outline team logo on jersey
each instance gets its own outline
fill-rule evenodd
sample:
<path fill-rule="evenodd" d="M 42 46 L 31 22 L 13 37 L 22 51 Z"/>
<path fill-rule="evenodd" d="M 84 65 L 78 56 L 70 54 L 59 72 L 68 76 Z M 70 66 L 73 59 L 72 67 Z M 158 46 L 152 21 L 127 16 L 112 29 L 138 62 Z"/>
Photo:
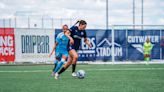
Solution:
<path fill-rule="evenodd" d="M 71 45 L 69 48 L 70 49 L 72 49 Z"/>
<path fill-rule="evenodd" d="M 84 35 L 83 31 L 82 33 L 81 31 L 81 35 Z"/>

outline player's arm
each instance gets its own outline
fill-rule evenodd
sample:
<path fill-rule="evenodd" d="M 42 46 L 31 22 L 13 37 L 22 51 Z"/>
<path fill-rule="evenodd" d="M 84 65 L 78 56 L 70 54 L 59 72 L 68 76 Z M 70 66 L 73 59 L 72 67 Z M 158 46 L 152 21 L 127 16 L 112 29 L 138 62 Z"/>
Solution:
<path fill-rule="evenodd" d="M 58 44 L 61 40 L 59 33 L 56 38 L 56 41 L 51 52 L 49 56 L 50 57 L 56 49 L 56 48 Z"/>
<path fill-rule="evenodd" d="M 84 38 L 84 42 L 91 48 L 92 46 L 88 39 L 86 38 Z"/>
<path fill-rule="evenodd" d="M 57 44 L 58 46 L 58 41 L 57 43 L 56 41 L 51 52 L 49 55 L 50 58 L 51 56 L 56 49 Z"/>
<path fill-rule="evenodd" d="M 68 31 L 64 34 L 69 38 L 70 42 L 70 44 L 73 45 L 74 44 L 74 40 L 73 39 L 70 35 L 71 35 L 70 31 Z"/>
<path fill-rule="evenodd" d="M 84 41 L 91 49 L 92 45 L 87 38 L 87 35 L 85 29 L 84 32 Z"/>

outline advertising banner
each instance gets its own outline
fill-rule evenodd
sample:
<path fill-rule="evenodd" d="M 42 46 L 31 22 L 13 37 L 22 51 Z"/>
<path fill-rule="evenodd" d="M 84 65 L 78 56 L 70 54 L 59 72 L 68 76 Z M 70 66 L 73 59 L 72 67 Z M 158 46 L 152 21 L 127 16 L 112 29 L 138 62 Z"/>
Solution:
<path fill-rule="evenodd" d="M 143 58 L 143 45 L 147 38 L 149 38 L 151 42 L 153 45 L 151 56 L 152 59 L 160 59 L 160 31 L 158 30 L 128 30 L 127 43 L 128 41 L 128 60 L 143 60 L 144 56 Z"/>
<path fill-rule="evenodd" d="M 107 61 L 111 61 L 112 51 L 111 46 L 112 48 L 111 39 L 111 30 L 100 30 L 92 29 L 88 29 L 86 30 L 87 34 L 87 37 L 90 42 L 92 45 L 92 46 L 90 49 L 84 42 L 84 38 L 81 39 L 81 45 L 79 50 L 78 51 L 79 57 L 79 61 L 93 61 L 100 60 Z M 114 44 L 115 48 L 114 53 L 116 61 L 117 60 L 122 60 L 126 58 L 126 54 L 127 53 L 123 54 L 124 49 L 122 48 L 126 48 L 126 37 L 125 32 L 120 30 L 116 30 L 115 37 L 115 42 Z M 60 32 L 62 31 L 60 29 L 56 29 L 56 35 Z"/>
<path fill-rule="evenodd" d="M 54 44 L 54 30 L 42 29 L 16 29 L 15 32 L 16 38 L 15 36 L 16 40 L 16 60 L 19 62 L 23 61 L 38 62 L 42 62 L 46 61 L 50 59 L 48 56 L 50 52 L 51 51 Z M 54 56 L 52 57 L 51 58 L 51 59 L 55 57 Z"/>
<path fill-rule="evenodd" d="M 0 28 L 0 62 L 14 62 L 15 58 L 15 40 L 14 29 L 12 28 Z"/>
<path fill-rule="evenodd" d="M 115 60 L 118 61 L 125 61 L 130 60 L 134 61 L 139 60 L 143 60 L 143 45 L 148 37 L 153 45 L 151 56 L 152 59 L 160 59 L 160 51 L 161 47 L 160 34 L 160 30 L 123 30 L 115 29 L 114 32 L 114 52 Z M 78 51 L 79 57 L 79 61 L 93 61 L 97 60 L 106 61 L 111 61 L 112 51 L 112 45 L 111 40 L 112 42 L 111 30 L 106 30 L 92 29 L 88 29 L 86 30 L 88 39 L 91 43 L 92 44 L 92 48 L 90 48 L 84 43 L 84 39 L 82 37 L 81 41 L 81 45 L 79 50 Z M 59 29 L 57 30 L 56 31 L 56 36 L 61 30 Z M 162 53 L 164 53 L 164 50 L 162 50 Z M 164 32 L 162 32 L 163 34 L 164 36 Z"/>
<path fill-rule="evenodd" d="M 164 30 L 160 31 L 162 32 L 161 39 L 161 48 L 162 52 L 161 50 L 162 54 L 161 56 L 163 56 L 160 58 L 164 59 Z"/>

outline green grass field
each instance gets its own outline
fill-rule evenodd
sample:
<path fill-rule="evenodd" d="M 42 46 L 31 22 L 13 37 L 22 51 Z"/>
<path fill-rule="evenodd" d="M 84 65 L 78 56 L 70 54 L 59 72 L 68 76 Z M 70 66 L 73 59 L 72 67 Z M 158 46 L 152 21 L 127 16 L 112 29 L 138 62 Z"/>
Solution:
<path fill-rule="evenodd" d="M 50 76 L 52 67 L 54 66 L 50 65 L 46 65 L 28 66 L 0 66 L 0 92 L 164 92 L 164 64 L 156 64 L 154 65 L 77 65 L 77 70 L 82 69 L 86 71 L 86 76 L 84 79 L 80 79 L 74 78 L 71 75 L 71 68 L 70 68 L 65 72 L 61 75 L 59 80 L 55 80 L 54 78 Z"/>

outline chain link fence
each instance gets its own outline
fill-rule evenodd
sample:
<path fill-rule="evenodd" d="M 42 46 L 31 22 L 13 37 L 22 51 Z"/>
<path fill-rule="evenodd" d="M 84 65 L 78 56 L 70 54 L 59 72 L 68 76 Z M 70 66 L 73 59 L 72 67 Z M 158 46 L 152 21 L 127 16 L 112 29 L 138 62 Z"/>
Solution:
<path fill-rule="evenodd" d="M 39 18 L 35 17 L 15 17 L 17 18 L 2 19 L 0 19 L 0 27 L 3 28 L 42 28 L 44 29 L 49 28 L 47 29 L 52 28 L 52 29 L 57 28 L 61 28 L 62 25 L 67 24 L 69 26 L 71 26 L 74 21 L 76 21 L 75 19 L 67 18 L 57 18 L 59 19 L 55 18 L 43 18 L 37 17 Z"/>

